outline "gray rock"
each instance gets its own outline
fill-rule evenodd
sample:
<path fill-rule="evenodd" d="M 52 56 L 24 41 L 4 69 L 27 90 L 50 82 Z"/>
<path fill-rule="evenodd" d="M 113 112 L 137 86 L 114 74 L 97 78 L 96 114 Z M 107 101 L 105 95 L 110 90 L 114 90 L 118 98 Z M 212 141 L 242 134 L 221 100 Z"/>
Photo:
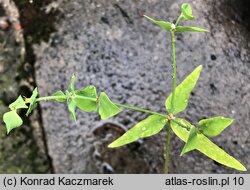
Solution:
<path fill-rule="evenodd" d="M 76 88 L 82 88 L 90 84 L 96 85 L 99 92 L 104 91 L 110 96 L 111 100 L 125 104 L 138 106 L 165 113 L 164 101 L 171 91 L 171 58 L 170 35 L 137 14 L 137 8 L 145 9 L 146 14 L 154 18 L 172 21 L 178 17 L 182 1 L 160 1 L 154 0 L 130 2 L 118 0 L 100 1 L 94 0 L 76 1 L 60 1 L 57 6 L 62 13 L 58 19 L 57 25 L 58 31 L 52 34 L 49 42 L 34 46 L 37 57 L 36 66 L 36 81 L 39 88 L 40 96 L 49 95 L 60 89 L 67 90 L 72 72 L 77 75 Z M 240 160 L 246 167 L 250 168 L 249 115 L 249 90 L 250 86 L 249 63 L 249 34 L 247 26 L 243 25 L 243 20 L 232 17 L 239 13 L 231 11 L 235 2 L 209 0 L 205 1 L 190 1 L 196 20 L 187 24 L 208 28 L 211 33 L 186 33 L 177 35 L 177 45 L 178 82 L 182 81 L 196 66 L 203 64 L 203 71 L 197 85 L 190 98 L 188 109 L 179 115 L 196 124 L 201 119 L 220 115 L 235 118 L 235 122 L 219 136 L 212 140 L 233 156 Z M 56 173 L 162 173 L 164 160 L 165 128 L 160 134 L 117 149 L 108 149 L 107 145 L 123 133 L 127 129 L 146 117 L 146 114 L 125 110 L 117 116 L 107 121 L 101 121 L 97 113 L 83 113 L 77 110 L 77 122 L 73 122 L 69 117 L 66 105 L 53 102 L 41 102 L 43 122 L 45 129 L 49 152 Z M 172 134 L 172 145 L 170 169 L 170 173 L 239 173 L 238 171 L 219 165 L 195 150 L 181 157 L 179 155 L 184 143 Z"/>
<path fill-rule="evenodd" d="M 38 113 L 36 111 L 29 119 L 25 115 L 25 111 L 21 110 L 19 113 L 24 121 L 24 125 L 18 129 L 14 130 L 8 135 L 6 135 L 6 130 L 2 119 L 5 112 L 9 111 L 8 105 L 14 101 L 15 101 L 19 94 L 22 93 L 26 96 L 30 95 L 30 91 L 33 87 L 27 82 L 28 79 L 23 76 L 24 66 L 20 61 L 21 55 L 21 50 L 22 46 L 16 40 L 16 36 L 12 28 L 4 30 L 0 30 L 0 106 L 0 115 L 1 119 L 0 136 L 0 173 L 50 173 L 50 167 L 47 159 L 39 117 Z M 5 15 L 0 5 L 0 16 Z"/>

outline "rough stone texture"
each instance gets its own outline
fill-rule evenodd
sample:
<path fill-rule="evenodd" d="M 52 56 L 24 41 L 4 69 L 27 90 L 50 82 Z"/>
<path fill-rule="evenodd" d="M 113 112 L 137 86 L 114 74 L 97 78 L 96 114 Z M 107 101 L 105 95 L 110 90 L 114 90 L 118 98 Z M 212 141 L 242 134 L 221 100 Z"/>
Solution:
<path fill-rule="evenodd" d="M 41 127 L 38 115 L 36 111 L 29 119 L 25 115 L 25 111 L 21 110 L 19 113 L 24 120 L 24 125 L 20 128 L 12 131 L 10 135 L 6 135 L 6 130 L 2 120 L 3 116 L 3 113 L 9 111 L 8 105 L 16 100 L 16 99 L 20 93 L 28 97 L 33 87 L 29 84 L 29 76 L 27 73 L 24 77 L 25 68 L 28 64 L 21 64 L 20 57 L 22 46 L 17 42 L 15 33 L 11 27 L 8 29 L 0 31 L 0 115 L 1 119 L 0 126 L 0 173 L 50 173 L 50 168 L 45 149 Z M 0 16 L 6 16 L 4 10 L 0 5 Z"/>
<path fill-rule="evenodd" d="M 36 78 L 41 96 L 49 95 L 59 89 L 66 90 L 72 73 L 77 75 L 76 87 L 81 88 L 90 84 L 97 86 L 99 92 L 104 90 L 112 100 L 131 105 L 143 107 L 164 113 L 164 102 L 171 89 L 171 82 L 170 35 L 137 14 L 137 8 L 145 9 L 146 14 L 155 18 L 173 21 L 178 16 L 182 0 L 174 1 L 163 1 L 153 0 L 128 2 L 124 0 L 108 0 L 104 1 L 90 0 L 82 1 L 78 0 L 70 1 L 58 1 L 57 7 L 62 13 L 57 19 L 57 25 L 58 31 L 52 34 L 49 42 L 34 46 L 37 55 L 36 70 Z M 240 14 L 245 6 L 243 1 L 242 5 L 234 6 L 237 1 L 218 1 L 214 0 L 204 1 L 190 1 L 194 14 L 199 19 L 186 23 L 210 29 L 210 33 L 186 33 L 177 35 L 177 43 L 178 83 L 199 64 L 203 64 L 203 71 L 197 85 L 190 98 L 188 109 L 180 115 L 195 124 L 201 119 L 218 115 L 235 118 L 235 122 L 218 137 L 211 139 L 229 153 L 241 161 L 246 167 L 250 169 L 249 113 L 250 107 L 249 102 L 250 77 L 249 72 L 249 27 L 243 23 L 249 18 Z M 50 155 L 53 161 L 53 165 L 56 173 L 163 173 L 165 130 L 156 136 L 150 137 L 124 147 L 116 149 L 108 149 L 106 145 L 122 134 L 124 130 L 131 127 L 137 122 L 145 118 L 145 114 L 125 110 L 114 118 L 107 121 L 101 121 L 97 113 L 84 113 L 77 111 L 77 123 L 73 122 L 68 115 L 66 105 L 53 102 L 41 102 L 43 121 Z M 170 169 L 171 173 L 238 173 L 238 171 L 222 166 L 198 152 L 191 152 L 181 157 L 179 155 L 184 144 L 178 138 L 173 135 Z"/>

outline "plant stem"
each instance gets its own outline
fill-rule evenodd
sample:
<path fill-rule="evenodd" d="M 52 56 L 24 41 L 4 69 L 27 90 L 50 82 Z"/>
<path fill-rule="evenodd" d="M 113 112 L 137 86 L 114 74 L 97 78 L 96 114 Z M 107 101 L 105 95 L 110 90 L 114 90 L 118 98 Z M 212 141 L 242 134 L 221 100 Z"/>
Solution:
<path fill-rule="evenodd" d="M 175 36 L 174 31 L 171 31 L 171 35 L 172 47 L 172 70 L 173 68 L 172 73 L 172 91 L 171 106 L 171 111 L 169 112 L 173 113 L 175 108 L 174 105 L 175 92 L 176 86 L 176 61 L 175 46 Z"/>
<path fill-rule="evenodd" d="M 174 31 L 171 31 L 172 50 L 172 70 L 173 68 L 172 75 L 172 93 L 171 104 L 171 108 L 170 112 L 171 114 L 174 113 L 174 108 L 175 110 L 174 103 L 175 94 L 176 84 L 176 62 L 175 45 L 175 36 Z M 168 174 L 169 169 L 170 151 L 170 144 L 171 130 L 170 121 L 167 123 L 169 124 L 167 130 L 166 148 L 165 158 L 164 169 L 164 173 L 167 174 Z M 177 21 L 180 20 L 180 17 L 179 17 Z"/>
<path fill-rule="evenodd" d="M 116 103 L 112 102 L 119 107 L 124 107 L 122 108 L 130 109 L 136 111 L 147 113 L 155 115 L 160 115 L 158 116 L 166 117 L 166 115 L 160 113 L 145 109 L 132 106 L 124 105 L 125 104 Z M 61 99 L 65 99 L 65 96 L 47 96 L 45 97 L 41 97 L 36 99 L 36 102 L 43 101 L 52 100 Z M 84 100 L 88 100 L 96 102 L 96 98 L 93 98 L 84 96 L 74 95 L 75 98 L 84 99 Z"/>
<path fill-rule="evenodd" d="M 132 110 L 142 112 L 151 114 L 156 115 L 163 116 L 161 117 L 166 117 L 167 114 L 163 114 L 149 110 L 145 109 L 132 106 L 130 106 L 118 103 L 112 102 L 119 107 L 121 107 Z M 60 99 L 65 99 L 65 96 L 47 96 L 45 97 L 41 97 L 36 99 L 36 102 L 43 101 L 53 100 Z M 75 95 L 76 98 L 77 96 L 77 98 L 86 100 L 95 101 L 96 103 L 96 98 L 94 98 L 83 96 Z M 171 120 L 176 123 L 180 126 L 186 129 L 188 129 L 190 128 L 174 120 Z M 25 102 L 28 103 L 30 102 Z"/>
<path fill-rule="evenodd" d="M 64 96 L 47 96 L 45 97 L 41 97 L 36 99 L 36 102 L 43 101 L 51 100 L 62 99 L 66 99 L 66 97 Z M 95 98 L 85 97 L 83 98 L 86 100 L 96 101 L 96 99 Z"/>
<path fill-rule="evenodd" d="M 168 121 L 167 133 L 166 140 L 166 153 L 165 158 L 164 169 L 164 173 L 167 174 L 169 173 L 169 168 L 170 152 L 170 142 L 171 132 L 170 121 Z"/>
<path fill-rule="evenodd" d="M 175 26 L 177 26 L 182 18 L 182 13 L 178 18 L 175 24 Z"/>
<path fill-rule="evenodd" d="M 116 103 L 112 102 L 119 107 L 122 107 L 136 111 L 147 113 L 155 115 L 160 115 L 158 116 L 166 117 L 166 115 L 158 113 L 159 112 L 156 112 L 149 110 L 144 109 L 132 106 L 130 106 L 122 104 Z"/>
<path fill-rule="evenodd" d="M 62 99 L 66 97 L 64 96 L 47 96 L 45 97 L 41 97 L 36 99 L 36 102 L 43 101 L 51 100 Z"/>

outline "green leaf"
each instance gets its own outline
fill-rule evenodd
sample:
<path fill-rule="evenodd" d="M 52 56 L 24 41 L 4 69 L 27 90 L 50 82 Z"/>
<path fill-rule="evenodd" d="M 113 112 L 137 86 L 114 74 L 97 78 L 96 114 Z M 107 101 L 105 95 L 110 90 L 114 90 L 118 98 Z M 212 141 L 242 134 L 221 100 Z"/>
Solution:
<path fill-rule="evenodd" d="M 72 92 L 74 91 L 74 86 L 75 80 L 76 78 L 74 73 L 71 78 L 70 85 L 70 87 L 69 91 Z"/>
<path fill-rule="evenodd" d="M 167 121 L 168 120 L 164 117 L 156 115 L 152 115 L 150 116 L 138 123 L 124 134 L 119 138 L 107 146 L 110 148 L 113 148 L 125 145 L 126 144 L 133 142 L 139 139 L 139 138 L 143 138 L 151 136 L 156 134 L 160 132 L 165 125 Z"/>
<path fill-rule="evenodd" d="M 223 116 L 219 116 L 217 117 L 206 119 L 199 121 L 198 126 L 199 130 L 205 135 L 212 137 L 219 135 L 222 131 L 230 125 L 234 120 L 234 119 L 222 117 Z"/>
<path fill-rule="evenodd" d="M 175 31 L 178 32 L 210 32 L 207 30 L 202 28 L 187 26 L 177 26 Z"/>
<path fill-rule="evenodd" d="M 15 110 L 7 112 L 3 115 L 3 120 L 6 125 L 7 133 L 8 135 L 12 129 L 20 127 L 23 123 L 22 119 L 21 118 L 16 112 Z"/>
<path fill-rule="evenodd" d="M 76 101 L 75 103 L 74 99 L 69 98 L 67 102 L 68 105 L 68 109 L 70 113 L 71 118 L 75 121 L 76 121 L 76 116 L 75 112 L 76 108 Z"/>
<path fill-rule="evenodd" d="M 59 91 L 55 92 L 52 96 L 57 96 L 60 98 L 56 99 L 55 100 L 55 101 L 60 102 L 65 102 L 67 99 L 66 95 L 61 91 Z"/>
<path fill-rule="evenodd" d="M 198 150 L 210 158 L 223 165 L 242 171 L 246 171 L 246 168 L 238 161 L 216 145 L 212 142 L 205 136 L 202 134 L 197 134 L 198 143 L 196 145 L 196 149 Z M 185 142 L 187 142 L 189 135 L 190 131 L 181 126 L 183 125 L 187 126 L 188 122 L 183 119 L 177 118 L 175 118 L 175 119 L 171 121 L 171 127 L 173 131 L 179 138 Z"/>
<path fill-rule="evenodd" d="M 122 111 L 112 102 L 110 100 L 106 94 L 105 92 L 101 92 L 99 99 L 99 113 L 101 117 L 101 119 L 107 119 L 119 113 L 120 112 Z"/>
<path fill-rule="evenodd" d="M 182 13 L 182 18 L 185 20 L 194 20 L 195 18 L 192 14 L 192 10 L 190 4 L 186 3 L 183 3 L 181 7 L 182 11 L 181 15 Z"/>
<path fill-rule="evenodd" d="M 173 104 L 174 106 L 172 109 L 171 105 L 172 97 L 172 93 L 170 94 L 166 100 L 165 105 L 168 112 L 174 114 L 178 113 L 182 111 L 187 107 L 188 103 L 188 99 L 191 92 L 195 86 L 200 74 L 202 67 L 201 65 L 200 65 L 188 76 L 184 79 L 182 83 L 176 87 L 175 92 L 175 96 Z"/>
<path fill-rule="evenodd" d="M 32 111 L 33 110 L 35 109 L 37 105 L 36 100 L 37 95 L 38 97 L 38 93 L 37 86 L 33 91 L 31 97 L 29 99 L 29 107 L 26 113 L 26 116 L 28 116 Z"/>
<path fill-rule="evenodd" d="M 145 15 L 144 16 L 144 17 L 151 21 L 157 25 L 158 25 L 164 29 L 169 32 L 171 31 L 171 26 L 173 25 L 169 22 L 155 20 Z"/>
<path fill-rule="evenodd" d="M 96 111 L 98 106 L 97 105 L 96 101 L 97 97 L 97 94 L 95 86 L 91 85 L 88 86 L 82 90 L 76 90 L 75 93 L 76 95 L 80 96 L 94 99 L 94 101 L 90 99 L 90 100 L 79 98 L 75 97 L 76 105 L 78 108 L 86 112 L 89 112 Z"/>
<path fill-rule="evenodd" d="M 16 110 L 22 108 L 28 108 L 28 107 L 25 102 L 21 96 L 22 95 L 20 95 L 15 102 L 11 103 L 9 106 L 10 109 L 12 110 Z"/>
<path fill-rule="evenodd" d="M 67 90 L 66 89 L 65 94 L 67 99 L 71 98 L 72 94 L 73 93 L 71 93 Z"/>
<path fill-rule="evenodd" d="M 198 142 L 199 144 L 199 138 L 198 140 L 196 130 L 194 126 L 191 126 L 189 133 L 189 136 L 187 141 L 183 149 L 182 148 L 181 156 L 186 153 L 195 149 L 196 149 L 197 145 Z"/>

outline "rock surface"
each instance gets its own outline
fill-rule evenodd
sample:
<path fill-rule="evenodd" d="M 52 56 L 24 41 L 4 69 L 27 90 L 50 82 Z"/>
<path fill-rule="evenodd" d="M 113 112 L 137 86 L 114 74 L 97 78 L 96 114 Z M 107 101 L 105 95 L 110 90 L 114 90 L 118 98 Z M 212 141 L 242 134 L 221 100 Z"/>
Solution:
<path fill-rule="evenodd" d="M 0 31 L 0 114 L 1 118 L 0 129 L 0 173 L 50 173 L 50 167 L 47 159 L 40 122 L 37 110 L 31 117 L 27 118 L 24 111 L 18 112 L 24 119 L 24 125 L 20 128 L 12 131 L 10 135 L 6 135 L 6 130 L 2 119 L 3 113 L 9 111 L 8 105 L 14 101 L 15 101 L 19 94 L 24 95 L 28 97 L 33 87 L 28 81 L 33 81 L 29 74 L 25 73 L 25 68 L 28 68 L 29 64 L 22 64 L 21 60 L 21 45 L 17 41 L 16 34 L 11 27 Z M 6 13 L 2 7 L 2 2 L 0 2 L 0 18 L 6 17 Z"/>
<path fill-rule="evenodd" d="M 91 84 L 95 85 L 99 92 L 105 91 L 113 101 L 146 108 L 164 113 L 164 102 L 171 90 L 171 60 L 170 35 L 137 14 L 137 8 L 144 9 L 146 14 L 154 18 L 172 21 L 178 17 L 182 0 L 175 1 L 171 0 L 165 1 L 152 0 L 128 2 L 124 0 L 107 0 L 103 1 L 91 0 L 83 1 L 79 0 L 71 1 L 61 0 L 53 4 L 61 13 L 57 18 L 57 31 L 52 34 L 49 42 L 34 46 L 37 59 L 35 64 L 36 80 L 39 90 L 40 96 L 49 95 L 60 89 L 64 90 L 68 88 L 70 78 L 73 72 L 77 75 L 76 87 L 81 88 Z M 241 6 L 233 6 L 237 1 L 220 1 L 212 0 L 206 1 L 190 0 L 196 20 L 186 23 L 210 29 L 210 33 L 184 33 L 177 36 L 177 45 L 178 83 L 198 65 L 203 64 L 203 71 L 197 85 L 190 98 L 188 109 L 179 115 L 197 124 L 200 119 L 221 115 L 235 118 L 235 122 L 218 137 L 211 139 L 230 154 L 241 161 L 246 167 L 250 169 L 250 143 L 249 139 L 250 107 L 250 75 L 249 52 L 250 48 L 249 39 L 249 27 L 243 23 L 250 17 L 240 15 L 247 1 L 243 1 Z M 56 173 L 163 173 L 165 130 L 156 136 L 148 138 L 118 149 L 108 149 L 107 145 L 129 128 L 144 118 L 145 114 L 125 110 L 117 116 L 107 121 L 101 121 L 97 113 L 83 113 L 77 110 L 77 123 L 73 122 L 69 117 L 66 105 L 53 102 L 41 102 L 42 116 L 49 152 Z M 222 166 L 198 152 L 191 152 L 181 157 L 179 155 L 184 144 L 173 134 L 170 169 L 170 173 L 239 173 L 238 171 Z"/>

